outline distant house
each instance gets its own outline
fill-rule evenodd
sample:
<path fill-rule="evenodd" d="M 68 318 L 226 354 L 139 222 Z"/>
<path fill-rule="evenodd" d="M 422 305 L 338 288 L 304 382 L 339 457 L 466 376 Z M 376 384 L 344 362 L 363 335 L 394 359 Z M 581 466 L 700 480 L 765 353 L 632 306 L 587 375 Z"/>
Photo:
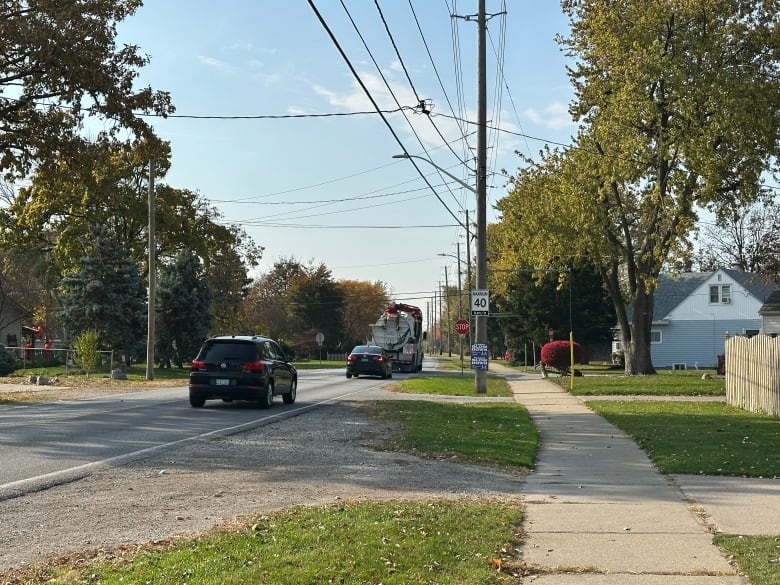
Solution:
<path fill-rule="evenodd" d="M 758 312 L 761 317 L 761 332 L 767 335 L 774 336 L 780 335 L 780 289 L 773 291 Z"/>
<path fill-rule="evenodd" d="M 752 336 L 762 332 L 762 319 L 768 316 L 758 314 L 778 288 L 775 284 L 765 282 L 761 275 L 730 269 L 722 269 L 714 272 L 686 273 L 675 276 L 661 273 L 654 297 L 654 310 L 651 337 L 651 354 L 654 367 L 675 369 L 714 368 L 717 364 L 717 356 L 725 353 L 725 340 L 727 336 L 741 335 Z M 775 305 L 774 322 L 776 329 L 780 324 L 780 308 Z"/>
<path fill-rule="evenodd" d="M 23 320 L 29 316 L 29 311 L 25 310 L 22 306 L 6 295 L 0 295 L 0 345 L 7 347 L 21 347 L 23 344 L 24 333 L 23 328 Z"/>

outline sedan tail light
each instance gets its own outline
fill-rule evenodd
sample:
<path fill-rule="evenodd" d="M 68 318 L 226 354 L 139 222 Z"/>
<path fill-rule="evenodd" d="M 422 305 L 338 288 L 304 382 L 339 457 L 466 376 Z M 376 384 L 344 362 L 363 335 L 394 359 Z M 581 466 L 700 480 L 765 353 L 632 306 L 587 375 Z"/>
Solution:
<path fill-rule="evenodd" d="M 381 362 L 383 361 L 383 357 L 381 356 L 375 356 L 377 355 L 373 356 L 373 360 L 377 362 Z"/>
<path fill-rule="evenodd" d="M 350 354 L 347 359 L 347 361 L 352 362 L 356 361 L 357 360 L 357 356 L 354 354 Z"/>
<path fill-rule="evenodd" d="M 242 365 L 242 371 L 247 373 L 258 372 L 263 372 L 266 367 L 265 363 L 261 361 L 254 361 L 250 362 L 247 362 Z"/>

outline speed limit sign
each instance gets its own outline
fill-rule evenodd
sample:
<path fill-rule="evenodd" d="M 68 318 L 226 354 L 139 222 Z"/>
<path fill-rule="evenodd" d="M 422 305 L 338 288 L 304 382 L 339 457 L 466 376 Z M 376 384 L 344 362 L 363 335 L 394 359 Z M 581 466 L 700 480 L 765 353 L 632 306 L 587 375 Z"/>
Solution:
<path fill-rule="evenodd" d="M 485 316 L 489 315 L 489 290 L 471 290 L 471 316 Z"/>

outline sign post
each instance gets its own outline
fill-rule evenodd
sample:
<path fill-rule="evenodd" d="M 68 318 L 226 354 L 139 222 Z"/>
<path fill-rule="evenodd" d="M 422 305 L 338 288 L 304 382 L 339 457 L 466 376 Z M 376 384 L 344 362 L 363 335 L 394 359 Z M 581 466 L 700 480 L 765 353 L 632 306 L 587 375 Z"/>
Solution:
<path fill-rule="evenodd" d="M 324 339 L 324 335 L 322 332 L 318 332 L 315 337 L 315 339 L 319 346 L 319 357 L 320 365 L 322 365 L 322 358 L 321 356 L 322 346 Z"/>

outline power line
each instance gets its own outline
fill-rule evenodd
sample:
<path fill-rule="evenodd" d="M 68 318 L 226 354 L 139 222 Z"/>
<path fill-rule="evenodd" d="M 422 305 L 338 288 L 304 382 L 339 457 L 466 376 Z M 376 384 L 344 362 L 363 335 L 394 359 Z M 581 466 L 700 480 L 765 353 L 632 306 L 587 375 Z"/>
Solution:
<path fill-rule="evenodd" d="M 386 126 L 400 147 L 406 152 L 403 143 L 398 136 L 392 127 L 387 118 L 382 112 L 375 100 L 357 72 L 335 36 L 312 0 L 307 0 L 310 6 L 333 43 L 337 50 L 368 98 L 376 109 Z M 451 210 L 441 198 L 416 164 L 412 161 L 419 174 L 425 181 L 431 189 L 436 197 L 458 224 L 462 226 L 462 223 L 455 213 Z"/>

